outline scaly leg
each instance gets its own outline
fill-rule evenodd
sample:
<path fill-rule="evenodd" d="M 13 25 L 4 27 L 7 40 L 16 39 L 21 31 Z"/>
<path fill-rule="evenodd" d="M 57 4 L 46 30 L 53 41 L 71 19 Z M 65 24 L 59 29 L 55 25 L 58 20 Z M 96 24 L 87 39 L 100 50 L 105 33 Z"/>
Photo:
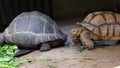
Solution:
<path fill-rule="evenodd" d="M 46 43 L 42 43 L 40 49 L 41 52 L 47 51 L 51 49 L 51 47 L 49 43 L 47 41 Z"/>
<path fill-rule="evenodd" d="M 94 44 L 92 40 L 91 40 L 87 31 L 84 31 L 80 34 L 80 38 L 83 45 L 86 45 L 84 46 L 88 49 L 93 49 L 94 48 Z"/>

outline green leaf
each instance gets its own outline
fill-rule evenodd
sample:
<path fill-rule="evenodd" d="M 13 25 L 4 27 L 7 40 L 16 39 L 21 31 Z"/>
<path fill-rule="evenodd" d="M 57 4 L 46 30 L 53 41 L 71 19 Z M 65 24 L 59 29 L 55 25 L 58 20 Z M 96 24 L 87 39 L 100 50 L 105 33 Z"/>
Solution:
<path fill-rule="evenodd" d="M 15 56 L 14 58 L 15 54 L 19 51 L 18 50 L 16 45 L 4 44 L 3 47 L 0 47 L 0 68 L 18 68 L 20 65 L 25 63 L 26 62 L 30 62 L 28 63 L 33 62 L 33 59 L 28 58 L 28 59 L 23 60 L 19 62 L 16 62 L 15 60 Z"/>
<path fill-rule="evenodd" d="M 85 50 L 85 46 L 80 46 L 79 50 L 80 52 L 80 53 L 84 51 Z"/>
<path fill-rule="evenodd" d="M 45 58 L 41 58 L 40 61 L 42 62 L 46 62 L 51 61 L 51 59 Z"/>
<path fill-rule="evenodd" d="M 68 58 L 60 58 L 56 60 L 56 62 L 60 62 L 65 61 L 70 59 Z"/>
<path fill-rule="evenodd" d="M 5 58 L 0 58 L 0 62 L 3 61 L 10 61 L 12 59 L 8 57 L 3 57 Z"/>
<path fill-rule="evenodd" d="M 99 59 L 92 57 L 85 57 L 82 59 L 86 60 L 90 60 L 95 61 Z"/>

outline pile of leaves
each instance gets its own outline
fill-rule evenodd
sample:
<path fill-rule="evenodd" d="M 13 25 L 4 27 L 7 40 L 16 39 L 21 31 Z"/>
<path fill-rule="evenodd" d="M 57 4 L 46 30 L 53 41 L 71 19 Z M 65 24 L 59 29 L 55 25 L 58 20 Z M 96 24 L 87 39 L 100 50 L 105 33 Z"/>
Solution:
<path fill-rule="evenodd" d="M 29 60 L 26 60 L 28 59 L 18 62 L 15 61 L 15 56 L 14 58 L 15 54 L 19 51 L 18 50 L 16 45 L 12 45 L 6 44 L 1 47 L 0 48 L 0 68 L 17 68 L 22 64 L 25 62 L 29 62 Z"/>
<path fill-rule="evenodd" d="M 17 47 L 15 45 L 11 45 L 5 44 L 4 46 L 0 47 L 0 68 L 15 68 L 19 65 L 18 64 L 14 59 L 14 56 L 17 52 Z"/>

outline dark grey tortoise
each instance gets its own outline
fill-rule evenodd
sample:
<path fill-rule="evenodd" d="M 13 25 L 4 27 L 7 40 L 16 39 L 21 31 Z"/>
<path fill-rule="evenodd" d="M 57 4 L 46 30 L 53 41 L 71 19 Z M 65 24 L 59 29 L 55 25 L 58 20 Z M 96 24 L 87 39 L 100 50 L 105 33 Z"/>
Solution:
<path fill-rule="evenodd" d="M 3 42 L 15 44 L 20 48 L 33 49 L 40 48 L 40 51 L 47 51 L 51 49 L 52 48 L 57 47 L 63 45 L 64 45 L 65 41 L 66 41 L 67 35 L 64 34 L 59 28 L 53 20 L 48 16 L 37 11 L 33 11 L 31 12 L 24 12 L 17 16 L 10 24 L 5 30 L 4 32 L 0 34 L 0 43 L 2 44 Z"/>

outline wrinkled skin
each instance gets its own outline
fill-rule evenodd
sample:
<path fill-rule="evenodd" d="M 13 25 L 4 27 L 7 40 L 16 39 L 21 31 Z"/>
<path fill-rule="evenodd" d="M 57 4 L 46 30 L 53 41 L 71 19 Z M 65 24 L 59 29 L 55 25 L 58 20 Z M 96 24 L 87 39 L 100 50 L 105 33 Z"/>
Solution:
<path fill-rule="evenodd" d="M 75 46 L 76 45 L 81 45 L 80 35 L 81 31 L 81 29 L 77 28 L 73 29 L 70 30 L 70 35 Z"/>
<path fill-rule="evenodd" d="M 73 28 L 75 29 L 71 29 L 70 32 L 71 37 L 74 44 L 75 45 L 82 45 L 80 44 L 85 45 L 86 48 L 89 49 L 93 49 L 94 47 L 94 45 L 93 40 L 92 42 L 90 35 L 92 34 L 88 34 L 90 33 L 86 30 L 82 28 Z"/>

